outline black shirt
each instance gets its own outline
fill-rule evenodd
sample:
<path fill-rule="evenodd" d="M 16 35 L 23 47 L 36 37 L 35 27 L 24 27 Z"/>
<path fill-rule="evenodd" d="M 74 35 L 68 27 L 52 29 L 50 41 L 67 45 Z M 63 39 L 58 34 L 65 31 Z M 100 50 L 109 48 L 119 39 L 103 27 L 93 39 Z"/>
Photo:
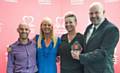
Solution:
<path fill-rule="evenodd" d="M 72 44 L 76 41 L 80 42 L 79 43 L 82 47 L 83 49 L 84 47 L 84 38 L 82 34 L 78 33 L 77 34 L 74 38 L 70 43 L 68 41 L 67 34 L 62 35 L 61 40 L 62 41 L 60 46 L 58 50 L 58 53 L 60 57 L 61 63 L 61 73 L 83 73 L 83 65 L 79 63 L 81 62 L 78 60 L 73 59 L 71 55 L 71 48 Z"/>

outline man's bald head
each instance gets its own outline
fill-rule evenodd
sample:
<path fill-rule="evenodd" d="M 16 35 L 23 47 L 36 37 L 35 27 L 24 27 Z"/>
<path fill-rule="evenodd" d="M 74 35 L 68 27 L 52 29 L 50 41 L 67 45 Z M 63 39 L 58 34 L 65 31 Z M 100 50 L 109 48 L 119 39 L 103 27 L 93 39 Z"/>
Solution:
<path fill-rule="evenodd" d="M 28 24 L 24 22 L 21 22 L 18 26 L 18 28 L 23 27 L 30 28 Z"/>
<path fill-rule="evenodd" d="M 104 12 L 105 11 L 103 5 L 99 2 L 95 2 L 91 4 L 89 9 L 91 10 L 89 11 L 95 10 L 99 10 L 100 12 Z"/>
<path fill-rule="evenodd" d="M 28 36 L 30 32 L 30 28 L 28 24 L 26 23 L 20 23 L 18 26 L 17 30 L 19 34 L 19 38 L 24 39 L 28 39 Z"/>
<path fill-rule="evenodd" d="M 106 18 L 104 16 L 105 11 L 103 5 L 99 2 L 95 2 L 91 4 L 89 9 L 89 13 L 90 19 L 92 23 L 93 24 L 98 25 L 96 24 L 101 24 L 99 23 L 103 20 L 102 19 Z"/>

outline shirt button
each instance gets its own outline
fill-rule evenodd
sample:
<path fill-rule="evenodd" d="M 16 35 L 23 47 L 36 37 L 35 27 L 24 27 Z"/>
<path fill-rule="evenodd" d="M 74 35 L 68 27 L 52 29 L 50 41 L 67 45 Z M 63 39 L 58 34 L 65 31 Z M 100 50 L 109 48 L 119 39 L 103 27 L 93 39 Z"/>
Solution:
<path fill-rule="evenodd" d="M 29 67 L 26 67 L 26 69 L 29 69 Z"/>

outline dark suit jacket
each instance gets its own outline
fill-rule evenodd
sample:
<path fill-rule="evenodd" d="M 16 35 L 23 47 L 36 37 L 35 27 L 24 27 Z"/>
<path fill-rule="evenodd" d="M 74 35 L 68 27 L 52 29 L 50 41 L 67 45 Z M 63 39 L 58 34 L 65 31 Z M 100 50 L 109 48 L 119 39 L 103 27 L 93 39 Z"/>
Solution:
<path fill-rule="evenodd" d="M 115 47 L 118 42 L 119 38 L 119 30 L 110 22 L 109 22 L 106 18 L 102 24 L 101 24 L 97 30 L 90 38 L 88 42 L 85 47 L 84 52 L 84 53 L 80 55 L 80 62 L 85 65 L 83 66 L 85 67 L 84 70 L 85 73 L 114 73 L 113 64 L 113 59 L 114 51 Z M 92 24 L 88 26 L 86 30 L 84 35 L 86 36 L 86 35 L 92 26 Z"/>

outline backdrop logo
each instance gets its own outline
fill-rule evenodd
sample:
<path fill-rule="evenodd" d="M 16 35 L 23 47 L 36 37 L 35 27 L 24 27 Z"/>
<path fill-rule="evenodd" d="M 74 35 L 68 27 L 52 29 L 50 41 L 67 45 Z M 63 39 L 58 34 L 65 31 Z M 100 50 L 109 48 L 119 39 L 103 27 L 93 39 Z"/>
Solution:
<path fill-rule="evenodd" d="M 54 26 L 55 28 L 55 32 L 56 30 L 55 34 L 59 36 L 60 36 L 64 33 L 66 33 L 66 32 L 64 24 L 64 17 L 58 16 L 56 18 L 56 25 Z"/>
<path fill-rule="evenodd" d="M 39 4 L 43 4 L 50 5 L 52 4 L 52 1 L 50 0 L 38 0 Z"/>
<path fill-rule="evenodd" d="M 71 1 L 71 5 L 80 5 L 84 3 L 84 0 L 69 0 Z"/>
<path fill-rule="evenodd" d="M 107 3 L 119 2 L 120 0 L 105 0 L 106 4 Z"/>
<path fill-rule="evenodd" d="M 31 32 L 34 33 L 35 33 L 35 27 L 34 29 L 35 25 L 33 24 L 34 20 L 34 17 L 32 16 L 23 16 L 23 19 L 22 17 L 23 22 L 27 23 L 30 27 L 31 28 Z"/>
<path fill-rule="evenodd" d="M 4 0 L 7 2 L 13 3 L 17 3 L 19 1 L 17 0 Z"/>

